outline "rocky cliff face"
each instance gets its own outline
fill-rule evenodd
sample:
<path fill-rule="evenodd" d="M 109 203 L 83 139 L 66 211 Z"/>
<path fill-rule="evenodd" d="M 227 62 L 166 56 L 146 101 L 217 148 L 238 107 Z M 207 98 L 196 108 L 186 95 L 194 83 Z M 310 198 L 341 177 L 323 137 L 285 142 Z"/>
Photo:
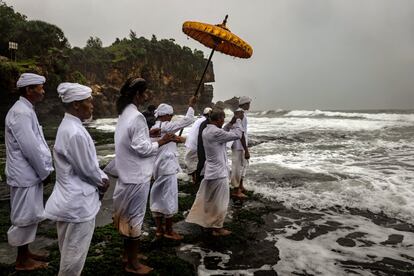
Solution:
<path fill-rule="evenodd" d="M 97 118 L 117 116 L 116 107 L 116 101 L 119 95 L 119 91 L 124 82 L 128 77 L 137 76 L 143 77 L 148 81 L 149 87 L 152 97 L 150 104 L 157 105 L 161 103 L 167 103 L 173 106 L 177 114 L 184 113 L 187 109 L 188 100 L 194 93 L 198 83 L 198 79 L 191 79 L 177 78 L 163 71 L 156 67 L 149 69 L 141 65 L 137 62 L 129 67 L 119 68 L 110 68 L 110 70 L 105 72 L 100 71 L 86 70 L 82 72 L 86 79 L 86 84 L 92 88 L 94 101 L 94 117 Z M 41 66 L 30 68 L 24 68 L 28 71 L 35 72 L 46 76 L 47 80 L 45 87 L 46 95 L 44 101 L 40 103 L 35 107 L 40 120 L 57 119 L 62 117 L 64 110 L 59 98 L 58 98 L 55 86 L 48 84 L 50 77 L 47 70 Z M 1 124 L 4 124 L 4 119 L 8 110 L 19 97 L 15 85 L 17 79 L 21 70 L 16 69 L 14 70 L 9 70 L 7 78 L 2 77 L 3 81 L 0 85 L 0 106 Z M 201 92 L 196 111 L 200 112 L 205 106 L 212 106 L 213 88 L 210 84 L 201 86 Z M 213 68 L 211 64 L 204 79 L 205 82 L 214 82 L 214 77 Z M 63 75 L 60 81 L 72 81 L 70 78 L 66 80 Z M 58 83 L 54 78 L 52 83 Z M 51 77 L 56 78 L 55 73 Z"/>
<path fill-rule="evenodd" d="M 45 76 L 47 80 L 45 87 L 46 95 L 44 101 L 35 107 L 40 119 L 61 118 L 63 114 L 63 107 L 57 95 L 56 88 L 60 82 L 77 82 L 90 86 L 93 90 L 93 95 L 95 100 L 94 117 L 104 117 L 117 116 L 116 105 L 119 91 L 125 81 L 130 77 L 141 77 L 147 80 L 149 89 L 153 94 L 152 104 L 157 105 L 162 102 L 171 104 L 175 107 L 176 113 L 183 113 L 187 108 L 188 98 L 193 95 L 207 61 L 203 52 L 198 50 L 176 44 L 174 39 L 159 39 L 154 35 L 149 39 L 142 37 L 138 37 L 136 31 L 130 30 L 129 36 L 121 39 L 117 38 L 111 45 L 103 47 L 101 40 L 97 37 L 90 37 L 83 48 L 70 46 L 69 42 L 60 28 L 49 23 L 37 20 L 27 20 L 25 15 L 15 12 L 13 8 L 0 1 L 0 24 L 2 28 L 0 38 L 0 125 L 4 125 L 4 118 L 9 108 L 18 98 L 15 84 L 20 74 L 26 72 L 38 73 Z M 197 109 L 212 105 L 213 91 L 211 86 L 202 86 L 201 95 Z M 10 40 L 19 43 L 18 60 L 11 61 L 7 58 L 9 51 L 7 47 Z M 209 66 L 204 82 L 214 82 L 213 65 Z"/>

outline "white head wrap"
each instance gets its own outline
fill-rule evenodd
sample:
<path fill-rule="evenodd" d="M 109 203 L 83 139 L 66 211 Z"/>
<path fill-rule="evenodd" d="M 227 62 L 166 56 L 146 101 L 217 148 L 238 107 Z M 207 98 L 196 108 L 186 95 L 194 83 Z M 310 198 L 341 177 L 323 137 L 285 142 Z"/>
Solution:
<path fill-rule="evenodd" d="M 212 108 L 208 107 L 206 107 L 205 109 L 204 107 L 203 114 L 204 115 L 206 115 L 212 112 Z"/>
<path fill-rule="evenodd" d="M 75 101 L 80 101 L 89 98 L 91 95 L 92 89 L 89 87 L 77 83 L 73 83 L 65 82 L 60 84 L 57 88 L 57 91 L 63 103 L 69 103 Z"/>
<path fill-rule="evenodd" d="M 244 112 L 244 109 L 243 109 L 239 107 L 240 108 L 238 108 L 233 112 Z"/>
<path fill-rule="evenodd" d="M 37 85 L 44 84 L 46 80 L 44 76 L 39 75 L 32 73 L 23 73 L 19 78 L 19 79 L 16 84 L 17 88 L 25 87 L 31 85 Z"/>
<path fill-rule="evenodd" d="M 174 111 L 172 106 L 171 106 L 167 104 L 163 103 L 158 106 L 158 107 L 155 111 L 155 117 L 157 117 L 167 115 L 173 115 Z"/>
<path fill-rule="evenodd" d="M 250 98 L 246 96 L 241 96 L 239 99 L 239 105 L 243 105 L 244 104 L 249 103 L 251 102 L 251 98 Z"/>

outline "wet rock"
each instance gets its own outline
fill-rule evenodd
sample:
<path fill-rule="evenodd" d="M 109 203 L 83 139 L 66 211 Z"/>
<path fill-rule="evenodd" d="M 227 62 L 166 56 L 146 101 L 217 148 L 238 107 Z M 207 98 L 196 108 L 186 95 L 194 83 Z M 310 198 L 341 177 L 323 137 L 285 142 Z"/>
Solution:
<path fill-rule="evenodd" d="M 402 243 L 402 242 L 404 238 L 404 236 L 403 235 L 393 234 L 391 235 L 389 235 L 388 240 L 385 241 L 380 243 L 383 245 L 395 245 L 401 243 Z"/>
<path fill-rule="evenodd" d="M 410 224 L 394 218 L 391 218 L 382 213 L 376 214 L 365 210 L 361 210 L 353 208 L 348 209 L 352 215 L 357 215 L 365 217 L 369 219 L 374 223 L 380 226 L 388 228 L 392 228 L 399 231 L 410 232 L 414 233 L 414 225 Z"/>
<path fill-rule="evenodd" d="M 302 240 L 306 238 L 311 240 L 317 237 L 328 233 L 328 232 L 337 230 L 339 228 L 328 225 L 324 225 L 324 224 L 320 225 L 316 225 L 311 223 L 310 225 L 304 227 L 298 232 L 290 236 L 286 237 L 286 238 L 298 241 Z"/>
<path fill-rule="evenodd" d="M 372 271 L 376 275 L 406 275 L 404 276 L 414 275 L 414 266 L 410 263 L 392 259 L 390 258 L 384 258 L 380 261 L 372 262 L 366 262 L 350 261 L 352 260 L 346 261 L 341 261 L 341 264 L 345 267 L 350 269 L 354 268 L 368 270 Z"/>
<path fill-rule="evenodd" d="M 346 238 L 340 238 L 336 240 L 337 243 L 342 246 L 347 247 L 352 247 L 356 246 L 356 244 L 352 239 Z"/>
<path fill-rule="evenodd" d="M 254 272 L 254 276 L 276 276 L 278 275 L 275 271 L 271 271 L 269 270 L 267 271 L 261 270 Z"/>
<path fill-rule="evenodd" d="M 366 234 L 367 233 L 359 232 L 355 232 L 348 234 L 346 237 L 346 238 L 351 239 L 355 239 L 364 237 Z"/>

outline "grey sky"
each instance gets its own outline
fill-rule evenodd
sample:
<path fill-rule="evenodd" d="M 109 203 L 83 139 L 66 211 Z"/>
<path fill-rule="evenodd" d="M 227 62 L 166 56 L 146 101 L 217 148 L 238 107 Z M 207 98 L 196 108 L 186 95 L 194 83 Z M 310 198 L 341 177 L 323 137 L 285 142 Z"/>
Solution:
<path fill-rule="evenodd" d="M 201 21 L 215 24 L 221 22 L 225 14 L 229 14 L 228 26 L 235 33 L 252 45 L 254 50 L 252 58 L 248 60 L 237 59 L 218 53 L 213 58 L 216 77 L 214 101 L 241 95 L 250 95 L 254 100 L 252 109 L 345 109 L 414 108 L 414 1 L 408 0 L 223 0 L 200 1 L 196 0 L 37 0 L 5 0 L 7 4 L 14 6 L 15 10 L 27 15 L 29 19 L 40 19 L 59 26 L 64 32 L 72 46 L 84 46 L 89 36 L 100 36 L 105 46 L 110 44 L 116 39 L 128 36 L 130 28 L 140 36 L 150 38 L 153 33 L 159 38 L 174 38 L 177 43 L 202 50 L 207 57 L 210 50 L 186 37 L 181 31 L 182 23 L 187 20 Z"/>

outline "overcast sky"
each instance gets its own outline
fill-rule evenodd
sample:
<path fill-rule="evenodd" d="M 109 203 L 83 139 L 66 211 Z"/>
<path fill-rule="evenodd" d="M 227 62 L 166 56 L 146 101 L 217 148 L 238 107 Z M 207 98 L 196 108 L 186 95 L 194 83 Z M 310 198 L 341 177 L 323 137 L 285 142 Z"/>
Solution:
<path fill-rule="evenodd" d="M 140 36 L 150 38 L 153 33 L 159 38 L 174 38 L 177 43 L 202 50 L 208 56 L 209 50 L 185 36 L 181 31 L 182 23 L 187 20 L 199 21 L 216 24 L 221 22 L 225 15 L 229 13 L 228 28 L 253 46 L 253 57 L 247 60 L 234 58 L 218 53 L 213 58 L 216 81 L 214 85 L 214 101 L 227 99 L 233 96 L 248 95 L 254 99 L 252 109 L 363 109 L 396 108 L 414 109 L 414 0 L 408 0 L 204 0 L 58 0 L 6 0 L 6 4 L 14 6 L 15 10 L 24 14 L 30 19 L 39 19 L 56 25 L 63 30 L 71 45 L 83 47 L 90 36 L 100 37 L 106 47 L 117 38 L 127 37 L 131 28 Z"/>

